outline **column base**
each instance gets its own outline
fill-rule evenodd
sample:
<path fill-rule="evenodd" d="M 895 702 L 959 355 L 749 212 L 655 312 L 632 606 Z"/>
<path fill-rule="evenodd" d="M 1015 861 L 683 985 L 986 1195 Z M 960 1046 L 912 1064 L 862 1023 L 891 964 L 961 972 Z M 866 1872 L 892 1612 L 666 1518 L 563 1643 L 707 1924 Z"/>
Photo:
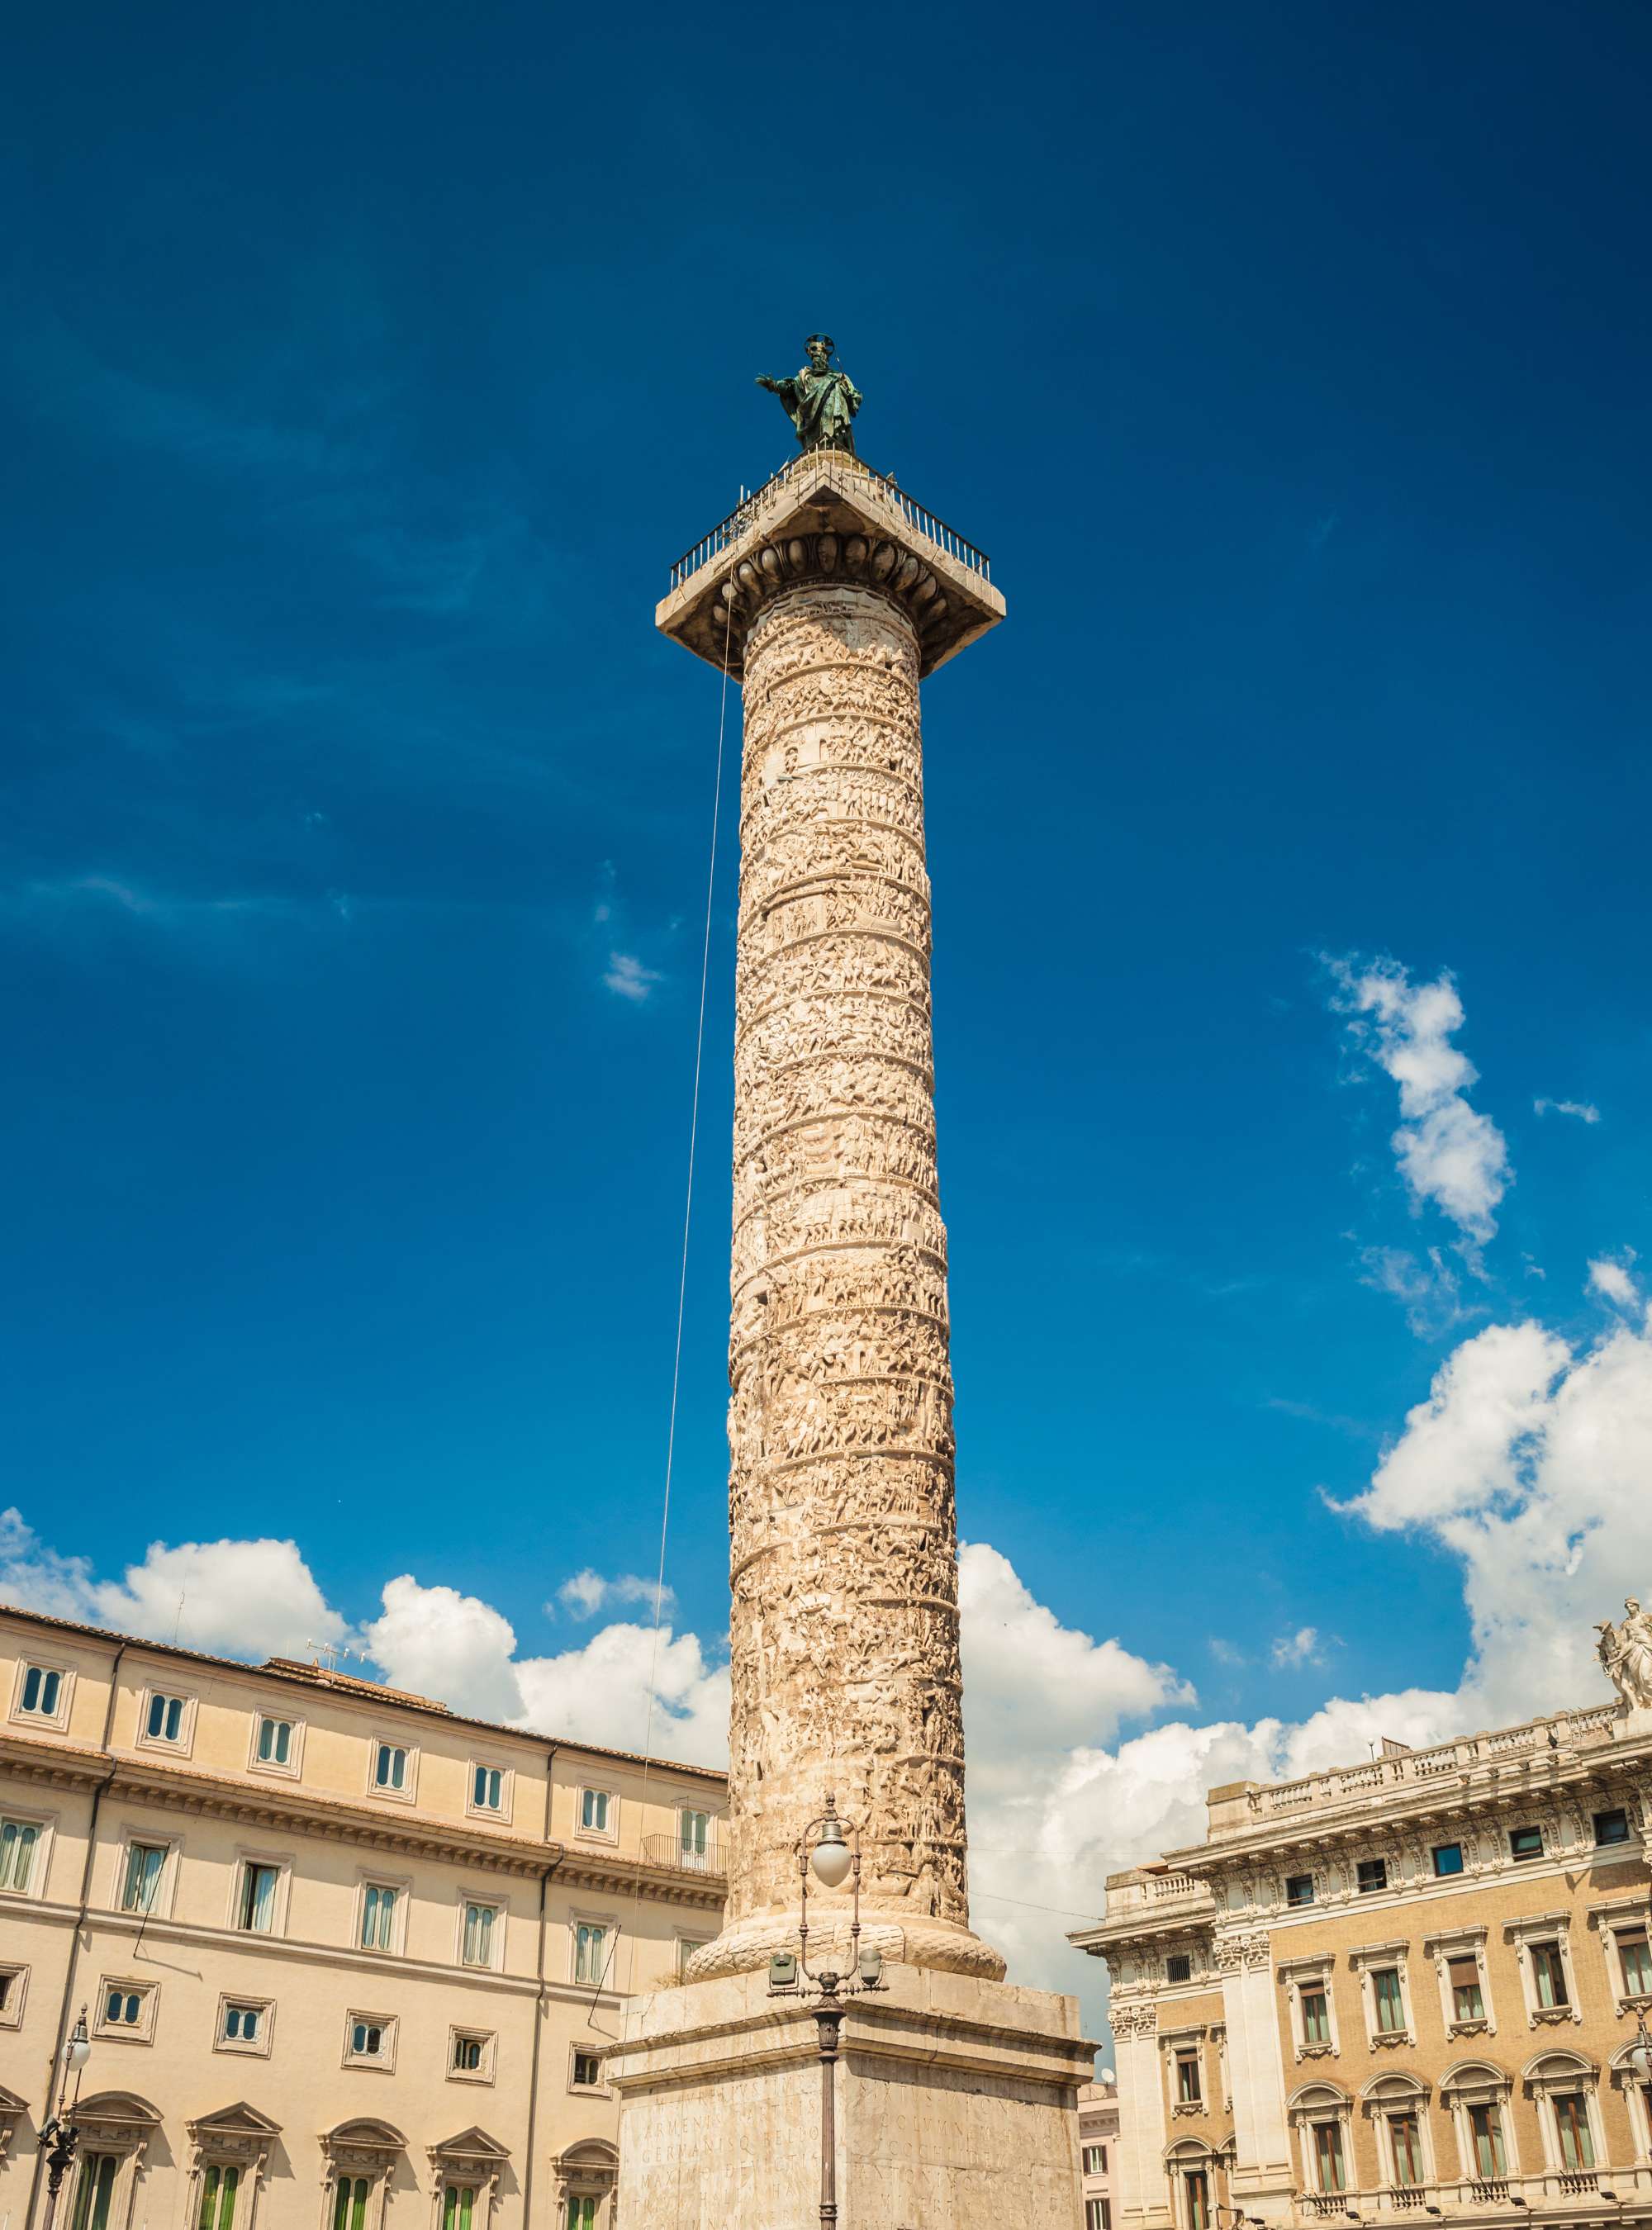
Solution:
<path fill-rule="evenodd" d="M 901 1964 L 1001 1982 L 1007 1969 L 1002 1956 L 966 1927 L 955 1923 L 926 1917 L 916 1922 L 884 1912 L 862 1903 L 860 1945 L 880 1949 L 887 1964 Z M 685 1971 L 687 1982 L 707 1982 L 765 1969 L 773 1953 L 798 1950 L 797 1914 L 795 1906 L 791 1911 L 756 1914 L 737 1923 L 694 1954 Z M 849 1915 L 842 1907 L 823 1904 L 811 1908 L 808 1961 L 816 1972 L 829 1968 L 846 1975 L 852 1963 Z"/>
<path fill-rule="evenodd" d="M 887 1968 L 887 1989 L 848 1997 L 835 2082 L 839 2218 L 860 2230 L 1001 2230 L 1007 2220 L 1063 2224 L 1074 2219 L 1080 2193 L 1075 2090 L 1093 2075 L 1094 2047 L 1081 2036 L 1074 1999 L 913 1965 Z M 606 2058 L 605 2077 L 620 2095 L 619 2222 L 651 2230 L 803 2230 L 817 2220 L 821 2200 L 822 2078 L 812 1998 L 769 1997 L 764 1978 L 745 1974 L 634 1999 L 626 2012 L 623 2043 Z"/>

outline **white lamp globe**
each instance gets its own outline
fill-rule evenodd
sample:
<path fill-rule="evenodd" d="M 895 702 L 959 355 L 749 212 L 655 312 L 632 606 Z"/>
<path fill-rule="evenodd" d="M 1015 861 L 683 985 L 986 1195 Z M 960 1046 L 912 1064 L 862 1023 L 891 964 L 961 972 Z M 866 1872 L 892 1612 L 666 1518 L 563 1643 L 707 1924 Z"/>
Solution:
<path fill-rule="evenodd" d="M 848 1877 L 852 1866 L 852 1853 L 843 1837 L 841 1827 L 835 1816 L 828 1815 L 810 1858 L 810 1864 L 818 1880 L 828 1889 L 840 1886 Z"/>

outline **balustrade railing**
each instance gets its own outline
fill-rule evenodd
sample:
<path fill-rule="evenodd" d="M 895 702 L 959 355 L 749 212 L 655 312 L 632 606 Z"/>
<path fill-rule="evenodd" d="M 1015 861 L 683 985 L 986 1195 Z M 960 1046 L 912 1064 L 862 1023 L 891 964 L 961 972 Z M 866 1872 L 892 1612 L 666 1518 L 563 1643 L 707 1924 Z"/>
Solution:
<path fill-rule="evenodd" d="M 759 489 L 748 494 L 744 489 L 735 509 L 681 557 L 670 569 L 670 586 L 674 591 L 757 524 L 770 499 L 801 474 L 816 472 L 824 463 L 830 476 L 839 478 L 846 491 L 869 496 L 898 510 L 907 523 L 953 561 L 990 582 L 990 561 L 984 554 L 900 487 L 897 482 L 841 451 L 816 450 L 802 453 L 777 471 Z"/>
<path fill-rule="evenodd" d="M 715 1837 L 708 1836 L 703 1840 L 679 1834 L 656 1834 L 643 1838 L 643 1854 L 646 1864 L 687 1872 L 722 1876 L 726 1872 L 726 1854 Z"/>

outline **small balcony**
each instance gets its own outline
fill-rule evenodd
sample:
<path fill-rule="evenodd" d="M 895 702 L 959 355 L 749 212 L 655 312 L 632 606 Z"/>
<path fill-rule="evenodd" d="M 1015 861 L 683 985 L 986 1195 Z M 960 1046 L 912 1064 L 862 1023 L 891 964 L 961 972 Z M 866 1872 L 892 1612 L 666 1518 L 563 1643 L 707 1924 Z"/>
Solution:
<path fill-rule="evenodd" d="M 643 1838 L 643 1861 L 651 1867 L 723 1879 L 726 1874 L 726 1856 L 720 1839 L 714 1834 L 698 1839 L 668 1833 Z"/>

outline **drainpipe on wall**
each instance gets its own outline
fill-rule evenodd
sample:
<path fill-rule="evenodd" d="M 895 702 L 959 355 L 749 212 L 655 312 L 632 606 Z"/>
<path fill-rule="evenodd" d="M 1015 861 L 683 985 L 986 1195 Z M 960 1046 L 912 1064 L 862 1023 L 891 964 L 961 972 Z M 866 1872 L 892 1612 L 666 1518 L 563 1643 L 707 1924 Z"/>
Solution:
<path fill-rule="evenodd" d="M 541 1871 L 539 1879 L 536 1995 L 531 2062 L 526 2165 L 523 2191 L 523 2230 L 532 2230 L 532 2195 L 535 2173 L 542 2031 L 544 2025 L 548 1883 L 565 1857 L 565 1848 L 550 1844 L 556 1748 L 552 1745 L 546 1756 L 547 1775 L 542 1840 L 555 1854 Z"/>
<path fill-rule="evenodd" d="M 42 2124 L 53 2111 L 53 2094 L 68 2027 L 81 1936 L 88 1917 L 91 1878 L 96 1848 L 96 1833 L 102 1799 L 119 1767 L 111 1756 L 107 1772 L 94 1789 L 87 1834 L 87 1844 L 77 1916 L 74 1924 L 55 2045 L 48 2069 L 46 2098 L 41 2119 Z M 106 1756 L 109 1752 L 117 1698 L 119 1673 L 128 1644 L 122 1639 L 111 1665 L 109 1692 L 100 1750 Z M 32 2223 L 38 2198 L 45 2152 L 37 2139 L 35 2162 L 24 2221 Z"/>

